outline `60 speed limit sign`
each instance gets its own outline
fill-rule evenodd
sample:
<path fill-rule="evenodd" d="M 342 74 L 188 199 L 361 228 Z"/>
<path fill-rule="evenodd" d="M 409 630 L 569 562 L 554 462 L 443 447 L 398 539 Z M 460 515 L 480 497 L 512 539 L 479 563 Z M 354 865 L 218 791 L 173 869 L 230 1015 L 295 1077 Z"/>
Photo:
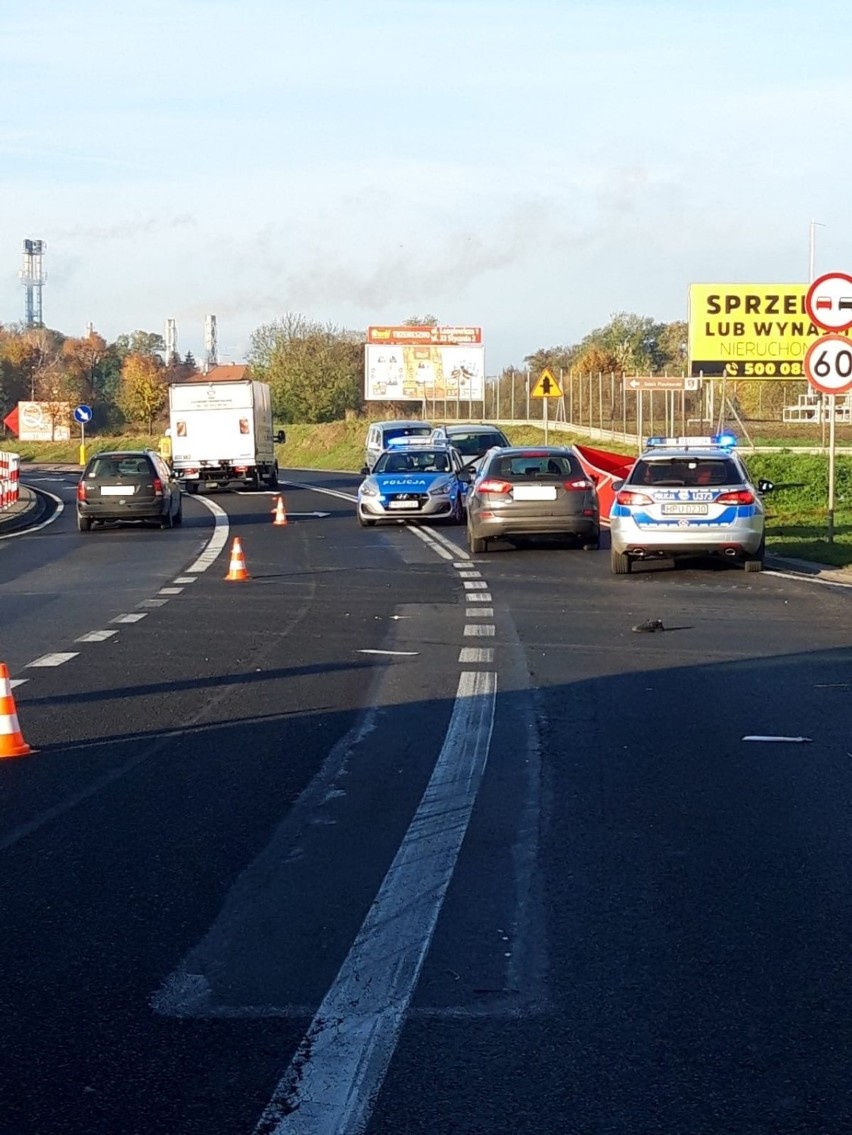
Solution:
<path fill-rule="evenodd" d="M 830 395 L 844 394 L 852 389 L 852 340 L 841 334 L 833 333 L 821 336 L 809 347 L 804 360 L 804 368 L 809 384 L 819 392 Z"/>

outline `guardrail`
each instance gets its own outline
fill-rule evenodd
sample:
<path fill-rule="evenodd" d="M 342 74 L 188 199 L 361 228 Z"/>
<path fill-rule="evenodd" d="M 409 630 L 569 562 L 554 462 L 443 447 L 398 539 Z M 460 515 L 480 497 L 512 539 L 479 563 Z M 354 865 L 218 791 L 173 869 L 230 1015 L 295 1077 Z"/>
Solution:
<path fill-rule="evenodd" d="M 0 452 L 0 511 L 9 507 L 19 500 L 19 455 L 6 452 Z"/>

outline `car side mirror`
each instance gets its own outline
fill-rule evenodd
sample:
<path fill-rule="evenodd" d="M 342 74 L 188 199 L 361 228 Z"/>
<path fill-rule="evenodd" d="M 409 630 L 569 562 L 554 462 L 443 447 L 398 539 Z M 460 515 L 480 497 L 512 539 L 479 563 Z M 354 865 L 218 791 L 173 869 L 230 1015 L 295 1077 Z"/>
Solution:
<path fill-rule="evenodd" d="M 360 471 L 361 476 L 362 475 L 369 475 L 370 471 L 368 466 L 367 465 L 363 465 Z"/>
<path fill-rule="evenodd" d="M 773 482 L 765 479 L 762 479 L 758 481 L 757 489 L 761 494 L 770 492 L 774 490 L 775 486 Z"/>
<path fill-rule="evenodd" d="M 624 483 L 624 479 L 615 480 L 612 484 L 612 491 L 617 492 L 623 487 Z"/>
<path fill-rule="evenodd" d="M 463 483 L 470 484 L 472 480 L 472 473 L 469 467 L 465 467 L 457 473 L 457 479 Z"/>
<path fill-rule="evenodd" d="M 279 430 L 277 434 L 275 439 L 277 443 L 281 444 L 285 443 L 286 439 L 286 435 L 284 430 Z"/>

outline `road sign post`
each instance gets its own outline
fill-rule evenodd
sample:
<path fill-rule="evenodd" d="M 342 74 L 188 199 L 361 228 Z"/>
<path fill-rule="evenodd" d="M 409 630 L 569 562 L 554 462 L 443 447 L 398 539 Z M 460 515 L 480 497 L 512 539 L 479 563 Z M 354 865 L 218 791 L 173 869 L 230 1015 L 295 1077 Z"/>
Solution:
<path fill-rule="evenodd" d="M 852 341 L 843 334 L 833 332 L 820 337 L 811 344 L 805 356 L 804 365 L 805 374 L 811 387 L 824 395 L 828 395 L 829 423 L 829 458 L 828 481 L 827 532 L 828 543 L 833 543 L 834 529 L 836 465 L 836 396 L 852 390 Z M 814 282 L 808 296 L 808 307 L 810 312 L 812 295 L 821 296 L 822 292 L 813 290 L 820 282 L 821 278 Z M 814 304 L 814 315 L 821 314 L 829 315 L 828 311 L 820 312 Z M 852 293 L 852 277 L 849 286 Z"/>
<path fill-rule="evenodd" d="M 80 404 L 74 409 L 73 414 L 76 421 L 80 424 L 81 430 L 81 440 L 79 450 L 79 463 L 83 468 L 86 463 L 85 434 L 85 424 L 91 420 L 93 416 L 93 411 L 88 405 Z"/>
<path fill-rule="evenodd" d="M 562 398 L 562 389 L 550 370 L 546 367 L 541 373 L 533 388 L 530 392 L 530 397 L 541 398 L 543 402 L 544 444 L 548 445 L 548 402 L 550 398 Z"/>

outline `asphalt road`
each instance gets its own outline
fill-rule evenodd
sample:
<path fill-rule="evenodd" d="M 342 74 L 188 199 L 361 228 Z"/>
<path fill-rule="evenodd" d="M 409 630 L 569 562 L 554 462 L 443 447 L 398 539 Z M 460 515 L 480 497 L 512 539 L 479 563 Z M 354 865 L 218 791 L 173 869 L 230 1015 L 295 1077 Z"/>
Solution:
<path fill-rule="evenodd" d="M 0 660 L 10 665 L 20 726 L 35 754 L 0 762 L 2 1128 L 18 1135 L 259 1132 L 478 1133 L 832 1133 L 852 1130 L 848 1077 L 849 810 L 851 806 L 849 590 L 774 574 L 691 568 L 610 576 L 607 553 L 540 547 L 468 557 L 460 529 L 357 528 L 350 499 L 356 481 L 341 474 L 291 473 L 286 491 L 288 526 L 273 526 L 271 496 L 224 493 L 186 500 L 183 529 L 76 532 L 70 507 L 40 531 L 0 541 Z M 250 580 L 226 582 L 229 544 L 240 536 Z M 39 485 L 71 504 L 74 477 Z M 651 634 L 631 629 L 655 618 L 666 628 Z M 743 741 L 748 736 L 805 737 L 806 741 Z"/>

